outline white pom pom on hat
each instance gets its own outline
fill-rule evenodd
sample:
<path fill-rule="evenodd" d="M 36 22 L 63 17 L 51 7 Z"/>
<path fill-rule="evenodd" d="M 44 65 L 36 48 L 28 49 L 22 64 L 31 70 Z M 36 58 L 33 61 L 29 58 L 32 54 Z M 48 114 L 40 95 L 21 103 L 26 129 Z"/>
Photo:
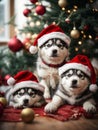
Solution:
<path fill-rule="evenodd" d="M 89 86 L 89 90 L 94 93 L 97 92 L 98 88 L 98 86 L 96 84 L 92 84 Z"/>
<path fill-rule="evenodd" d="M 7 81 L 8 86 L 9 85 L 13 85 L 15 83 L 15 79 L 12 77 L 10 77 Z"/>
<path fill-rule="evenodd" d="M 29 52 L 32 54 L 36 54 L 38 51 L 38 50 L 37 46 L 32 46 L 29 48 Z"/>
<path fill-rule="evenodd" d="M 36 46 L 40 47 L 48 40 L 54 38 L 58 38 L 64 41 L 65 43 L 65 45 L 66 43 L 68 47 L 69 46 L 71 41 L 70 37 L 66 35 L 62 29 L 57 25 L 53 24 L 50 25 L 41 31 L 35 40 L 33 44 L 29 49 L 30 53 L 35 54 L 33 53 L 37 52 L 37 49 L 34 47 L 38 47 Z"/>

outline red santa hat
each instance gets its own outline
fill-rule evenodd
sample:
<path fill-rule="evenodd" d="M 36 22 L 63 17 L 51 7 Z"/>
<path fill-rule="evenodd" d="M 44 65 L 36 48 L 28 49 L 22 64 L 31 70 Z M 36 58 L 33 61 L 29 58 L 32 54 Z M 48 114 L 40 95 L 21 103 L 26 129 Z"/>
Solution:
<path fill-rule="evenodd" d="M 59 75 L 61 75 L 65 72 L 70 69 L 78 69 L 82 71 L 88 76 L 90 77 L 91 84 L 90 85 L 90 89 L 89 87 L 90 91 L 95 92 L 96 92 L 98 88 L 96 84 L 96 75 L 93 67 L 88 57 L 84 55 L 78 55 L 76 56 L 71 60 L 67 63 L 61 67 L 59 69 Z"/>
<path fill-rule="evenodd" d="M 18 90 L 24 88 L 33 88 L 33 89 L 41 91 L 43 94 L 44 90 L 44 87 L 38 83 L 37 77 L 31 72 L 30 72 L 26 70 L 22 71 L 21 71 L 17 73 L 14 77 L 10 77 L 7 81 L 8 85 L 12 87 L 11 88 L 8 92 L 7 97 L 8 95 L 7 99 L 9 99 L 10 95 L 11 95 L 17 91 Z"/>
<path fill-rule="evenodd" d="M 33 44 L 33 46 L 31 46 L 29 50 L 31 54 L 32 53 L 33 54 L 37 52 L 37 46 L 40 47 L 48 40 L 54 38 L 58 38 L 64 41 L 66 45 L 67 43 L 68 47 L 70 45 L 70 41 L 71 41 L 69 37 L 65 34 L 64 33 L 62 29 L 58 26 L 53 24 L 50 25 L 41 31 L 37 37 Z"/>

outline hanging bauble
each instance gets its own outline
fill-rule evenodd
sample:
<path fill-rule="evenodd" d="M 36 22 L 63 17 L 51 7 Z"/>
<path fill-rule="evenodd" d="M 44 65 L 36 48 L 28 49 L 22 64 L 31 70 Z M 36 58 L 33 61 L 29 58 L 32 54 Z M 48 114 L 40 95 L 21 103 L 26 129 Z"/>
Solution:
<path fill-rule="evenodd" d="M 24 108 L 21 112 L 21 117 L 23 121 L 23 122 L 28 123 L 32 122 L 34 120 L 35 114 L 32 108 Z"/>
<path fill-rule="evenodd" d="M 98 36 L 96 36 L 95 39 L 95 41 L 98 41 Z"/>
<path fill-rule="evenodd" d="M 44 15 L 46 11 L 46 10 L 45 6 L 41 5 L 39 5 L 35 8 L 35 12 L 39 15 Z"/>
<path fill-rule="evenodd" d="M 80 35 L 80 32 L 74 27 L 72 31 L 70 32 L 70 36 L 75 39 L 78 39 Z"/>
<path fill-rule="evenodd" d="M 84 31 L 88 31 L 89 27 L 88 25 L 85 25 L 83 28 Z"/>
<path fill-rule="evenodd" d="M 7 101 L 6 98 L 2 97 L 0 97 L 0 103 L 2 103 L 4 107 L 5 106 L 7 105 Z"/>
<path fill-rule="evenodd" d="M 26 50 L 30 50 L 29 49 L 32 44 L 31 39 L 29 38 L 25 38 L 23 42 L 24 47 Z"/>
<path fill-rule="evenodd" d="M 26 10 L 25 8 L 23 12 L 24 16 L 28 17 L 28 16 L 31 12 L 31 10 L 26 8 Z"/>
<path fill-rule="evenodd" d="M 35 4 L 35 3 L 39 1 L 37 0 L 30 0 L 31 3 Z"/>
<path fill-rule="evenodd" d="M 67 5 L 67 0 L 59 0 L 58 3 L 58 4 L 61 8 L 65 8 Z"/>
<path fill-rule="evenodd" d="M 23 43 L 15 36 L 8 42 L 8 46 L 11 51 L 15 52 L 20 51 L 23 47 Z"/>
<path fill-rule="evenodd" d="M 65 22 L 69 24 L 70 23 L 70 19 L 68 17 L 67 19 L 66 17 Z"/>
<path fill-rule="evenodd" d="M 3 82 L 3 78 L 0 74 L 0 84 L 1 86 Z"/>
<path fill-rule="evenodd" d="M 4 80 L 4 85 L 8 85 L 7 82 L 7 81 L 11 76 L 12 75 L 9 74 L 5 75 L 5 76 L 3 80 Z"/>

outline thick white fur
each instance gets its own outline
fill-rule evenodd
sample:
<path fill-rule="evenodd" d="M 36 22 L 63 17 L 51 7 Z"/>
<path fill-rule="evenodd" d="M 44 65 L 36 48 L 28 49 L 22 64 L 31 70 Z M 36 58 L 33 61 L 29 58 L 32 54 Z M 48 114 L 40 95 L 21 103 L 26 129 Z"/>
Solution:
<path fill-rule="evenodd" d="M 60 49 L 60 48 L 56 46 L 52 46 L 51 48 L 46 49 L 45 47 L 39 48 L 38 54 L 37 67 L 37 71 L 38 77 L 40 77 L 41 78 L 40 83 L 41 84 L 45 87 L 44 95 L 45 99 L 50 98 L 51 98 L 50 89 L 49 91 L 50 86 L 54 89 L 56 89 L 57 85 L 59 81 L 58 70 L 58 68 L 54 68 L 47 65 L 43 63 L 42 58 L 46 63 L 55 65 L 60 64 L 65 60 L 68 55 L 68 49 L 64 48 L 65 49 Z M 58 56 L 56 57 L 52 57 L 51 54 L 52 56 L 52 51 L 55 49 L 57 49 L 57 54 Z"/>
<path fill-rule="evenodd" d="M 84 80 L 79 79 L 79 77 L 77 76 L 72 76 L 69 78 L 63 77 L 61 80 L 60 84 L 56 93 L 53 97 L 52 101 L 46 105 L 44 110 L 46 111 L 44 112 L 48 112 L 52 113 L 56 111 L 61 105 L 65 104 L 65 101 L 69 102 L 67 103 L 73 105 L 75 104 L 75 97 L 76 97 L 82 93 L 84 91 L 85 91 L 89 84 L 89 82 L 87 78 L 86 79 L 86 76 Z M 83 103 L 83 107 L 86 112 L 96 112 L 95 102 L 93 98 L 91 98 L 87 100 Z M 77 88 L 73 88 L 71 87 L 72 83 L 72 80 L 75 79 L 78 81 L 77 84 Z M 68 95 L 71 95 L 69 96 L 63 95 L 62 94 L 61 89 L 63 90 L 63 93 L 66 91 Z M 61 94 L 62 96 L 61 96 L 57 96 Z M 65 97 L 66 100 L 64 100 Z M 62 98 L 63 96 L 64 98 Z"/>

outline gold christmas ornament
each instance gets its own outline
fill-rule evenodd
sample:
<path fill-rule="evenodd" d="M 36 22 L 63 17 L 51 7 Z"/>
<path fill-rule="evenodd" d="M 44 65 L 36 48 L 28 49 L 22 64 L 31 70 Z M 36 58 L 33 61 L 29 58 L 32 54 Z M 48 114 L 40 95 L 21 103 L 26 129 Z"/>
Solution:
<path fill-rule="evenodd" d="M 67 5 L 67 0 L 59 0 L 58 3 L 58 4 L 61 8 L 65 8 Z"/>
<path fill-rule="evenodd" d="M 5 107 L 7 105 L 7 101 L 6 98 L 2 97 L 0 97 L 0 101 Z"/>
<path fill-rule="evenodd" d="M 78 39 L 80 35 L 80 32 L 74 27 L 72 31 L 70 32 L 70 36 L 75 39 Z"/>
<path fill-rule="evenodd" d="M 34 120 L 35 114 L 33 110 L 34 109 L 28 108 L 24 108 L 21 112 L 21 120 L 22 118 L 23 122 L 28 123 L 30 123 Z"/>

